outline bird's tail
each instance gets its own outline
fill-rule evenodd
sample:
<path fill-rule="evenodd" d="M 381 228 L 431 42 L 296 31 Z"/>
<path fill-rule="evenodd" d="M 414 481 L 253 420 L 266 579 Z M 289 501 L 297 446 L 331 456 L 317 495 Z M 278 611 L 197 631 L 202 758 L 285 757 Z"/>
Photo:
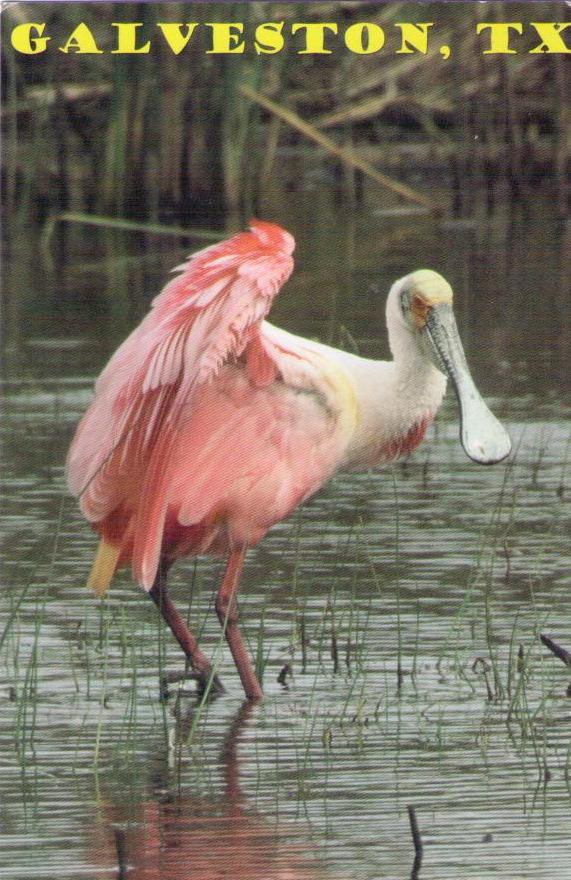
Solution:
<path fill-rule="evenodd" d="M 100 541 L 87 584 L 89 588 L 93 589 L 97 596 L 102 597 L 105 595 L 115 572 L 121 549 L 121 546 L 112 544 L 102 538 Z"/>

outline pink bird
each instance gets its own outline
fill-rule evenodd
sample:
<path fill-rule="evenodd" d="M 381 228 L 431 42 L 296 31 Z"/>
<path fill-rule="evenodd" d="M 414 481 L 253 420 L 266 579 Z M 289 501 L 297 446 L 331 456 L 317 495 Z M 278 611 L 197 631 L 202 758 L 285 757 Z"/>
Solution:
<path fill-rule="evenodd" d="M 228 557 L 215 608 L 248 699 L 263 695 L 238 626 L 236 596 L 247 549 L 257 544 L 272 525 L 282 520 L 341 469 L 367 469 L 410 453 L 421 442 L 443 399 L 447 373 L 454 383 L 461 409 L 461 441 L 469 457 L 484 464 L 502 460 L 511 450 L 510 438 L 479 396 L 467 367 L 452 310 L 452 290 L 443 277 L 430 270 L 418 270 L 394 283 L 389 293 L 386 312 L 392 362 L 374 361 L 287 333 L 265 321 L 273 300 L 293 270 L 294 238 L 275 224 L 254 220 L 250 230 L 194 254 L 153 302 L 151 311 L 112 357 L 96 383 L 94 399 L 80 423 L 68 455 L 67 472 L 70 491 L 80 498 L 81 511 L 102 537 L 88 583 L 102 597 L 118 567 L 131 563 L 134 578 L 150 594 L 184 651 L 201 686 L 214 680 L 211 665 L 167 594 L 167 572 L 177 557 L 211 553 Z"/>

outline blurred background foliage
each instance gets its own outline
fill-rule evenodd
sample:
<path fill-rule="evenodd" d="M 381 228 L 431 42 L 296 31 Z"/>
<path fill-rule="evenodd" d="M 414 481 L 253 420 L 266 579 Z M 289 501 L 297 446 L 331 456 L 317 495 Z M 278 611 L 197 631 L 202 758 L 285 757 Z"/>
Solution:
<path fill-rule="evenodd" d="M 286 188 L 295 188 L 305 150 L 319 155 L 330 171 L 359 191 L 364 176 L 351 163 L 336 159 L 275 114 L 243 96 L 240 88 L 247 86 L 294 113 L 356 157 L 426 193 L 432 180 L 449 190 L 449 205 L 461 213 L 470 184 L 481 184 L 491 204 L 502 184 L 515 199 L 527 197 L 537 182 L 550 176 L 560 217 L 568 210 L 567 171 L 570 151 L 569 56 L 527 54 L 522 47 L 538 44 L 531 30 L 517 41 L 524 50 L 513 56 L 484 56 L 475 26 L 478 21 L 566 20 L 565 3 L 377 3 L 355 2 L 269 3 L 13 3 L 8 4 L 3 13 L 3 201 L 12 226 L 41 223 L 51 214 L 68 211 L 173 223 L 215 225 L 230 215 L 240 219 L 257 210 L 265 189 L 279 173 Z M 156 30 L 157 21 L 243 21 L 249 34 L 260 21 L 337 21 L 340 32 L 355 20 L 380 23 L 388 35 L 385 49 L 377 55 L 357 56 L 345 49 L 340 37 L 332 56 L 298 55 L 299 41 L 289 40 L 280 54 L 256 56 L 251 39 L 243 56 L 206 55 L 208 33 L 198 34 L 179 57 L 173 54 Z M 434 21 L 439 38 L 429 55 L 399 55 L 395 21 Z M 48 52 L 36 56 L 18 55 L 9 44 L 12 27 L 23 21 L 46 22 L 46 33 L 53 36 Z M 142 36 L 153 39 L 149 55 L 113 55 L 115 21 L 143 22 Z M 88 24 L 104 54 L 90 56 L 56 51 L 80 21 Z M 441 41 L 452 45 L 452 57 L 445 62 L 437 52 Z"/>

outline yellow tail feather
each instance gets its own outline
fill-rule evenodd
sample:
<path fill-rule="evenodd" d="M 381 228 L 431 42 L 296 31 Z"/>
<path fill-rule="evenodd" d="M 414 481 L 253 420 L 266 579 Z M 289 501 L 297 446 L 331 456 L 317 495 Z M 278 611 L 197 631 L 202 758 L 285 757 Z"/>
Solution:
<path fill-rule="evenodd" d="M 87 584 L 89 588 L 93 589 L 97 596 L 103 597 L 107 590 L 115 572 L 117 563 L 121 548 L 107 542 L 101 538 Z"/>

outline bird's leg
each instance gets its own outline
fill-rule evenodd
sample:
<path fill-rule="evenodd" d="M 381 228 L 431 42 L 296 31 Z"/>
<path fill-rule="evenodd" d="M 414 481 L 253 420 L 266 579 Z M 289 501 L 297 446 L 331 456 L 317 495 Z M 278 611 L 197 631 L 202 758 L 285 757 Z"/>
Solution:
<path fill-rule="evenodd" d="M 259 700 L 262 696 L 262 690 L 256 676 L 247 650 L 238 627 L 238 613 L 236 597 L 246 552 L 245 547 L 231 551 L 224 576 L 216 600 L 216 611 L 242 682 L 246 696 L 250 700 Z"/>
<path fill-rule="evenodd" d="M 208 659 L 202 652 L 194 635 L 188 627 L 186 622 L 174 605 L 168 594 L 166 584 L 168 566 L 161 562 L 154 584 L 149 594 L 184 652 L 189 662 L 197 681 L 200 692 L 204 691 L 212 675 L 212 668 Z M 212 690 L 220 692 L 224 692 L 224 687 L 216 674 L 212 681 Z"/>

